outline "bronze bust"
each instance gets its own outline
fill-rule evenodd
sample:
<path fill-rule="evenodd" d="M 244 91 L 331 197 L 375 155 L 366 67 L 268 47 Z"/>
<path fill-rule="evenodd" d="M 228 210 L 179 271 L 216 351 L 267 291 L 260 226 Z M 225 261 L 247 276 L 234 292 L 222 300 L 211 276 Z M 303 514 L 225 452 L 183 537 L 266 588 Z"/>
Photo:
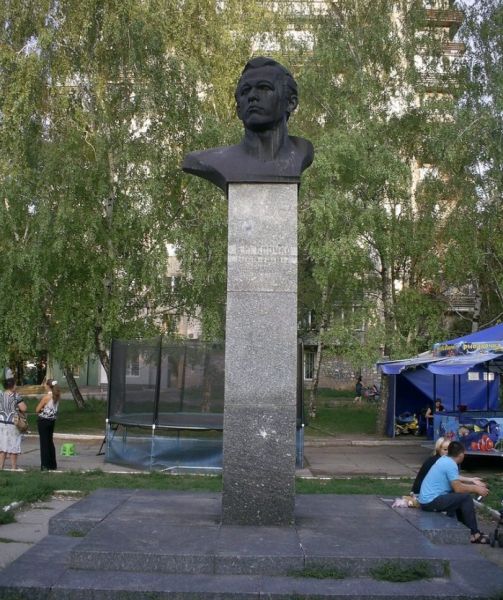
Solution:
<path fill-rule="evenodd" d="M 249 61 L 245 66 L 238 82 L 235 94 L 237 115 L 244 125 L 244 136 L 240 143 L 232 146 L 220 147 L 189 153 L 185 158 L 182 167 L 184 171 L 211 181 L 226 192 L 229 183 L 247 182 L 252 183 L 283 183 L 288 182 L 299 183 L 301 174 L 313 161 L 314 152 L 312 144 L 306 139 L 288 135 L 287 122 L 290 115 L 298 105 L 297 84 L 288 70 L 275 60 L 263 57 L 258 57 Z"/>

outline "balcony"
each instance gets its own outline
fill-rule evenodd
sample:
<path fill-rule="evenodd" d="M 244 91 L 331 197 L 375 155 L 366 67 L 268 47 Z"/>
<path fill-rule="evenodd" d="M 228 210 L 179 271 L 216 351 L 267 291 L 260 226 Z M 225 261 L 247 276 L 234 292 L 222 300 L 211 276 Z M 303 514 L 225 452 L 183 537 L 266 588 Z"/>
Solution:
<path fill-rule="evenodd" d="M 449 297 L 449 310 L 453 312 L 462 313 L 470 313 L 474 312 L 475 306 L 475 299 L 470 296 L 458 295 L 460 296 Z"/>
<path fill-rule="evenodd" d="M 457 81 L 454 77 L 447 77 L 439 75 L 431 74 L 425 74 L 421 76 L 419 83 L 420 87 L 427 92 L 447 93 L 456 87 Z"/>
<path fill-rule="evenodd" d="M 472 313 L 476 306 L 476 294 L 474 289 L 470 285 L 466 285 L 460 288 L 450 287 L 444 293 L 444 297 L 449 305 L 448 312 L 467 313 Z"/>
<path fill-rule="evenodd" d="M 442 44 L 442 48 L 444 55 L 449 56 L 458 57 L 463 55 L 466 49 L 465 44 L 460 42 L 455 42 L 449 41 L 451 42 L 446 42 Z"/>
<path fill-rule="evenodd" d="M 453 9 L 426 9 L 427 24 L 432 27 L 440 27 L 449 28 L 450 37 L 452 38 L 458 30 L 464 19 L 464 14 L 462 11 Z"/>

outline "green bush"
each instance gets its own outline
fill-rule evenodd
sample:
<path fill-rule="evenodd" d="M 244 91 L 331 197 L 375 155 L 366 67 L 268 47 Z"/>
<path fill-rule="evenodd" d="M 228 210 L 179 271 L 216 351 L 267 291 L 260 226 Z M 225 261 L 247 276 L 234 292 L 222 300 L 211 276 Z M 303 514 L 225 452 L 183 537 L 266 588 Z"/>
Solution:
<path fill-rule="evenodd" d="M 15 522 L 15 519 L 14 512 L 10 510 L 8 511 L 0 510 L 0 525 L 8 524 L 11 523 Z"/>

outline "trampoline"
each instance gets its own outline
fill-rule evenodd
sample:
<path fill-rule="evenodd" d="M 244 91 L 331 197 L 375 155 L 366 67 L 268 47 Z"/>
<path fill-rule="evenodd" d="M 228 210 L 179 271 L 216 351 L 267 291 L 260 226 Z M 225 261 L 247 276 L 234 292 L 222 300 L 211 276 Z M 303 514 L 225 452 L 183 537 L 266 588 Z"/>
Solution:
<path fill-rule="evenodd" d="M 158 470 L 204 472 L 220 472 L 222 467 L 222 449 L 225 361 L 223 344 L 186 340 L 167 340 L 162 337 L 145 340 L 113 340 L 112 345 L 105 442 L 106 446 L 105 458 L 107 462 L 134 467 L 144 470 Z M 297 406 L 297 464 L 303 466 L 303 430 L 304 426 L 302 388 L 302 345 L 299 345 L 299 378 Z"/>

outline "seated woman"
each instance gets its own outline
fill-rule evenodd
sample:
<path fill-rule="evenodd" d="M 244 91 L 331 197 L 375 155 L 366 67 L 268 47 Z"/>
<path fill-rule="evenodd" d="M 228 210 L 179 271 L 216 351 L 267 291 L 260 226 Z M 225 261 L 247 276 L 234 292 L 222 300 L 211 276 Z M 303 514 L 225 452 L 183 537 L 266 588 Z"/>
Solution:
<path fill-rule="evenodd" d="M 433 464 L 442 456 L 447 455 L 447 452 L 450 441 L 443 437 L 439 437 L 435 444 L 434 454 L 426 460 L 420 468 L 412 487 L 412 495 L 419 495 L 421 484 Z"/>
<path fill-rule="evenodd" d="M 449 445 L 451 440 L 440 436 L 436 441 L 434 454 L 424 462 L 419 471 L 413 484 L 411 495 L 418 495 L 420 491 L 421 485 L 424 479 L 431 468 L 440 457 L 447 455 Z M 468 477 L 460 476 L 458 480 L 464 483 L 479 485 L 484 482 L 479 477 Z"/>

